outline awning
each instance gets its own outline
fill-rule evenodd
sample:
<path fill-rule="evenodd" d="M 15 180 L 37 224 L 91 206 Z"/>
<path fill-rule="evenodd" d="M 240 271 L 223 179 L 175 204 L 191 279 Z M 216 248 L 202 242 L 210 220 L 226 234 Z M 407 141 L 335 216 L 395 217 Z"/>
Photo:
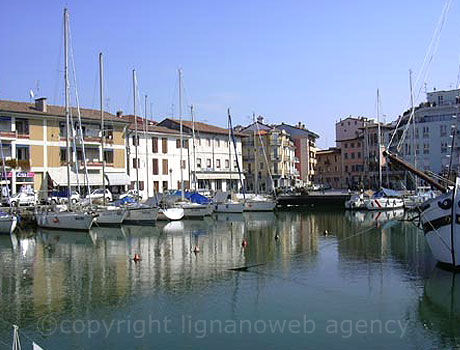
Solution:
<path fill-rule="evenodd" d="M 239 180 L 239 176 L 238 173 L 231 173 L 233 174 L 225 173 L 201 173 L 197 172 L 196 175 L 197 179 L 202 180 L 208 179 L 211 180 L 219 179 L 224 180 Z M 246 178 L 243 174 L 241 175 L 243 180 Z"/>
<path fill-rule="evenodd" d="M 106 173 L 106 177 L 109 183 L 109 185 L 114 186 L 119 186 L 130 185 L 131 181 L 129 176 L 125 173 Z"/>
<path fill-rule="evenodd" d="M 67 172 L 65 168 L 61 169 L 49 169 L 48 173 L 54 183 L 55 186 L 67 186 L 68 183 L 67 178 Z M 78 185 L 82 186 L 86 185 L 86 177 L 83 172 L 78 174 L 71 172 L 70 177 L 70 182 L 71 186 L 76 186 Z M 102 178 L 101 174 L 88 174 L 88 181 L 90 186 L 102 186 Z"/>

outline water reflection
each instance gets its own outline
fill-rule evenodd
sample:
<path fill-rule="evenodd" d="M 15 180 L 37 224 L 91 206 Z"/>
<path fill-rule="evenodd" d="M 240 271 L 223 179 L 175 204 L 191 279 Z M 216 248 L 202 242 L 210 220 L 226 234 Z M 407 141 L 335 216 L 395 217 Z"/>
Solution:
<path fill-rule="evenodd" d="M 436 268 L 430 277 L 425 283 L 424 292 L 419 305 L 419 316 L 421 321 L 425 328 L 431 331 L 440 338 L 441 342 L 440 344 L 442 348 L 456 348 L 460 346 L 460 274 L 456 274 L 451 272 Z"/>
<path fill-rule="evenodd" d="M 429 279 L 423 292 L 423 282 L 428 272 L 432 271 L 434 264 L 421 232 L 411 223 L 400 221 L 401 212 L 369 213 L 334 211 L 281 211 L 273 213 L 220 214 L 203 220 L 189 220 L 159 223 L 155 227 L 125 226 L 118 228 L 95 227 L 88 233 L 40 230 L 33 234 L 0 237 L 0 309 L 5 320 L 33 330 L 37 318 L 51 313 L 56 317 L 93 317 L 136 309 L 141 314 L 148 300 L 155 299 L 159 307 L 180 312 L 197 302 L 202 295 L 212 296 L 215 304 L 226 305 L 230 308 L 226 317 L 237 317 L 248 299 L 257 306 L 255 313 L 272 311 L 271 307 L 297 295 L 306 303 L 321 305 L 325 312 L 336 312 L 337 305 L 328 307 L 330 302 L 324 300 L 324 290 L 333 290 L 337 299 L 348 298 L 347 303 L 352 303 L 356 292 L 357 308 L 362 308 L 362 291 L 378 285 L 382 290 L 386 280 L 404 286 L 394 298 L 406 300 L 408 309 L 417 302 L 417 296 L 411 299 L 406 296 L 420 285 L 420 295 L 424 292 L 419 309 L 420 317 L 441 339 L 458 337 L 458 319 L 452 316 L 460 312 L 454 297 L 448 298 L 446 292 L 460 296 L 457 284 L 447 277 Z M 298 301 L 283 307 L 283 314 L 288 318 L 297 312 Z M 245 273 L 237 273 L 229 269 L 253 264 L 263 264 Z M 9 333 L 9 328 L 0 324 L 0 338 Z M 131 261 L 135 253 L 141 256 L 139 264 Z M 438 298 L 440 302 L 453 301 L 447 306 L 438 306 Z M 241 245 L 244 238 L 249 243 L 245 249 Z M 193 252 L 196 245 L 200 248 L 198 253 Z M 450 289 L 445 285 L 454 283 Z"/>

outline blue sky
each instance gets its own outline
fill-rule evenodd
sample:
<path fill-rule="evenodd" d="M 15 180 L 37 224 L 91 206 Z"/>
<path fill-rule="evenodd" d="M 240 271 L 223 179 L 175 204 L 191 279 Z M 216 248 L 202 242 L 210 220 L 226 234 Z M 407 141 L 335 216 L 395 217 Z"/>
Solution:
<path fill-rule="evenodd" d="M 445 0 L 369 1 L 239 1 L 115 1 L 2 1 L 0 5 L 0 99 L 29 101 L 29 89 L 39 88 L 39 95 L 46 96 L 51 103 L 63 104 L 62 25 L 63 8 L 67 5 L 70 11 L 72 37 L 81 105 L 98 109 L 98 52 L 103 51 L 105 58 L 106 93 L 111 112 L 122 109 L 125 113 L 132 113 L 132 93 L 131 70 L 136 67 L 141 95 L 147 93 L 156 119 L 172 114 L 172 104 L 177 105 L 177 67 L 183 67 L 187 104 L 194 103 L 198 120 L 226 126 L 226 107 L 231 107 L 234 123 L 247 124 L 252 112 L 265 116 L 268 122 L 305 123 L 308 128 L 320 134 L 319 146 L 325 147 L 334 143 L 334 121 L 349 115 L 375 116 L 376 89 L 380 87 L 383 112 L 390 121 L 408 107 L 408 70 L 418 71 L 444 5 Z M 427 81 L 428 90 L 455 87 L 458 72 L 460 49 L 460 8 L 455 1 L 450 10 Z"/>

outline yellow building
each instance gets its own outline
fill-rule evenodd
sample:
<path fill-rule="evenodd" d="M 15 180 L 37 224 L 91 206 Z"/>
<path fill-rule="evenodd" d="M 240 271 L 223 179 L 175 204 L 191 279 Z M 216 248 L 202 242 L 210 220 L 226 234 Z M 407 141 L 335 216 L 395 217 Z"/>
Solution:
<path fill-rule="evenodd" d="M 6 174 L 2 174 L 2 184 L 8 183 L 13 193 L 20 191 L 22 187 L 32 188 L 37 192 L 40 198 L 46 198 L 50 190 L 67 185 L 66 121 L 64 107 L 47 105 L 45 98 L 40 98 L 31 103 L 0 100 L 0 129 L 1 149 L 6 167 Z M 80 186 L 82 193 L 87 182 L 84 173 L 84 157 L 87 164 L 89 186 L 102 186 L 102 159 L 106 162 L 107 185 L 112 186 L 115 191 L 125 185 L 129 184 L 129 178 L 126 174 L 126 159 L 125 134 L 128 123 L 120 118 L 109 113 L 105 113 L 105 136 L 104 159 L 102 154 L 101 139 L 100 111 L 87 109 L 80 109 L 81 117 L 81 133 L 83 137 L 84 148 L 77 136 L 74 144 L 72 136 L 71 182 L 72 186 Z M 75 135 L 79 135 L 78 111 L 74 107 L 71 111 L 71 119 Z"/>

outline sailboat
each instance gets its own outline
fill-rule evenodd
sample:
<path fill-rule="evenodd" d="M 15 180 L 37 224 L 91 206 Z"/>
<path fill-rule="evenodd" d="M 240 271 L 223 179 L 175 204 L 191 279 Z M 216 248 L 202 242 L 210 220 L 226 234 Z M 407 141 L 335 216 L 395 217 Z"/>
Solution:
<path fill-rule="evenodd" d="M 178 94 L 179 102 L 179 117 L 180 139 L 180 166 L 181 200 L 175 203 L 176 205 L 184 210 L 184 217 L 195 219 L 202 219 L 208 214 L 209 210 L 207 206 L 202 204 L 197 203 L 193 203 L 185 199 L 185 190 L 183 174 L 183 144 L 184 146 L 183 137 L 182 108 L 182 71 L 179 67 L 178 72 L 178 76 L 179 80 L 178 84 L 179 88 Z"/>
<path fill-rule="evenodd" d="M 126 206 L 127 214 L 123 222 L 127 224 L 144 225 L 150 225 L 155 224 L 158 217 L 159 209 L 151 198 L 148 198 L 146 202 L 142 203 L 137 203 Z M 135 156 L 138 160 L 138 134 L 137 117 L 136 110 L 137 88 L 137 83 L 136 72 L 137 71 L 133 70 L 133 85 L 134 103 L 133 107 L 134 111 L 135 133 L 135 138 L 136 142 L 135 147 Z M 136 166 L 136 190 L 139 195 L 139 168 L 140 167 Z"/>
<path fill-rule="evenodd" d="M 277 202 L 275 199 L 269 198 L 258 193 L 258 186 L 256 186 L 256 191 L 255 195 L 251 197 L 247 196 L 244 203 L 244 211 L 273 211 L 276 206 Z M 253 135 L 254 139 L 254 163 L 256 168 L 258 162 L 257 158 L 256 135 L 256 129 L 259 136 L 260 141 L 264 154 L 264 160 L 270 176 L 272 182 L 273 184 L 273 180 L 271 177 L 270 166 L 267 159 L 264 146 L 258 129 L 258 125 L 255 119 L 255 114 L 253 114 L 254 126 L 254 131 Z M 255 173 L 255 177 L 257 177 L 257 173 Z M 229 122 L 230 120 L 230 114 L 229 116 Z"/>
<path fill-rule="evenodd" d="M 104 107 L 103 103 L 104 99 L 103 80 L 103 53 L 99 53 L 100 97 L 101 128 L 101 139 L 102 161 L 102 177 L 103 199 L 103 206 L 101 207 L 96 206 L 95 209 L 97 214 L 96 221 L 97 225 L 121 225 L 125 219 L 128 213 L 127 208 L 120 208 L 113 205 L 111 206 L 107 206 L 106 195 L 105 163 L 106 164 L 104 145 L 105 147 L 105 138 L 106 136 L 104 118 Z"/>
<path fill-rule="evenodd" d="M 63 206 L 50 211 L 45 208 L 36 212 L 35 217 L 39 227 L 53 228 L 58 229 L 81 230 L 89 230 L 95 221 L 96 214 L 90 211 L 72 211 L 72 202 L 70 197 L 72 193 L 70 176 L 71 172 L 70 166 L 71 162 L 70 135 L 71 128 L 70 121 L 70 97 L 69 70 L 68 66 L 69 62 L 69 45 L 68 47 L 69 15 L 68 10 L 64 8 L 64 69 L 65 91 L 65 104 L 66 126 L 66 140 L 67 162 L 67 185 L 68 197 L 67 206 Z"/>
<path fill-rule="evenodd" d="M 10 203 L 10 212 L 2 211 L 0 213 L 0 234 L 12 234 L 15 229 L 17 225 L 17 216 L 12 213 L 12 208 L 11 201 L 8 200 L 8 203 Z M 2 171 L 3 179 L 7 182 L 7 177 L 5 165 L 5 160 L 3 150 L 2 140 L 0 138 L 0 146 L 2 162 Z M 8 199 L 10 195 L 8 184 L 5 183 L 5 189 L 7 193 Z"/>

